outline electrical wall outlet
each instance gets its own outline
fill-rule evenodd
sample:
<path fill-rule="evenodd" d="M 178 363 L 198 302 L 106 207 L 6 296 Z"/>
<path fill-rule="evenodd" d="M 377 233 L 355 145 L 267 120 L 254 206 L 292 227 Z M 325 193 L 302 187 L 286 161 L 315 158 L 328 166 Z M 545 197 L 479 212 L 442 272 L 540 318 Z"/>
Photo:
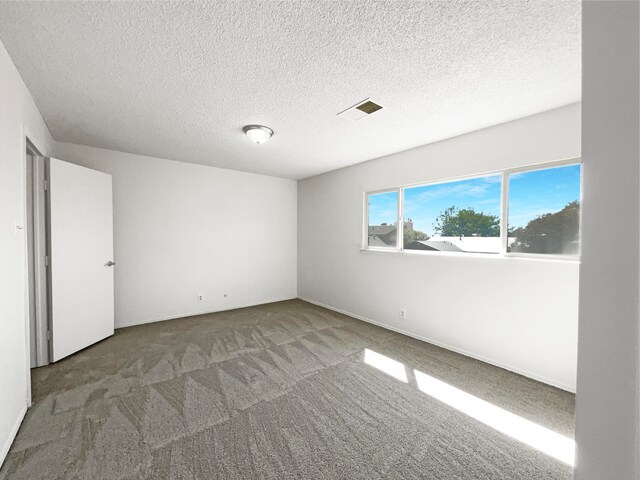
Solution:
<path fill-rule="evenodd" d="M 406 320 L 407 314 L 406 309 L 402 308 L 401 307 L 399 314 L 400 312 L 400 319 L 402 320 Z"/>
<path fill-rule="evenodd" d="M 197 300 L 198 302 L 202 302 L 204 297 L 204 295 L 202 294 L 198 294 L 197 296 Z"/>

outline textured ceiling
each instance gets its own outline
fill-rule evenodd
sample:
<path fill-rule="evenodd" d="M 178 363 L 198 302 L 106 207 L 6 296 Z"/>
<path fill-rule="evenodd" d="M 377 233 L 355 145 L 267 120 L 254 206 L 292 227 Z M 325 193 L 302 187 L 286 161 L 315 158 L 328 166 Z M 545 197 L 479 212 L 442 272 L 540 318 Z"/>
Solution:
<path fill-rule="evenodd" d="M 0 36 L 57 140 L 153 156 L 292 178 L 302 178 L 578 101 L 580 97 L 580 1 L 479 0 L 475 1 L 312 1 L 258 2 L 0 2 Z M 355 123 L 335 115 L 368 96 L 386 108 Z M 254 145 L 242 134 L 242 126 L 255 123 L 267 125 L 277 132 L 268 144 Z"/>

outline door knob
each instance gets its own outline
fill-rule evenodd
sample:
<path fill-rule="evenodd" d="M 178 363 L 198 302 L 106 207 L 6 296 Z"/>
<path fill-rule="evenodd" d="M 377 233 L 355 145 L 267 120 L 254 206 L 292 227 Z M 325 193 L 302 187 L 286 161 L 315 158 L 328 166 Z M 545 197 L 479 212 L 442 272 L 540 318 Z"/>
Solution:
<path fill-rule="evenodd" d="M 104 265 L 110 267 L 116 265 L 116 262 L 112 261 L 109 261 Z"/>

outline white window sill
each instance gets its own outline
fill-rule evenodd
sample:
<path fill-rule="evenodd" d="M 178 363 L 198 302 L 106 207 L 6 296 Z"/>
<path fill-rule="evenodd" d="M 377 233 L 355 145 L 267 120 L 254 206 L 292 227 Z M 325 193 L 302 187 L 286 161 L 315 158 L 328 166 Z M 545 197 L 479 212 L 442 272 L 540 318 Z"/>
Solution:
<path fill-rule="evenodd" d="M 404 250 L 377 248 L 360 248 L 361 254 L 374 255 L 390 255 L 431 256 L 490 259 L 507 260 L 544 261 L 580 263 L 579 257 L 575 256 L 570 256 L 547 254 L 508 253 L 482 253 L 460 252 L 449 252 L 421 250 Z"/>

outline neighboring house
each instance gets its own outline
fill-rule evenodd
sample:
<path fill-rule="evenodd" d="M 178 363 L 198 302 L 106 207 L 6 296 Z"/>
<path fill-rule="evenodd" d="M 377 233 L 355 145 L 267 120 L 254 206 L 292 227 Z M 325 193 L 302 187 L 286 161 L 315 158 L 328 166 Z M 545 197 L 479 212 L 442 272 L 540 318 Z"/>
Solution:
<path fill-rule="evenodd" d="M 397 238 L 397 226 L 392 224 L 383 223 L 380 225 L 370 225 L 368 232 L 368 246 L 373 247 L 383 247 L 396 246 Z M 413 232 L 413 223 L 411 218 L 409 218 L 404 223 L 404 232 Z"/>
<path fill-rule="evenodd" d="M 420 250 L 439 251 L 439 249 L 434 246 L 429 245 L 427 241 L 412 241 L 414 242 L 409 242 L 404 244 L 404 249 L 407 250 Z"/>
<path fill-rule="evenodd" d="M 454 244 L 448 241 L 439 239 L 438 237 L 434 237 L 430 239 L 425 241 L 415 241 L 408 244 L 404 246 L 405 249 L 422 250 L 446 251 L 461 252 L 465 251 L 458 247 Z"/>
<path fill-rule="evenodd" d="M 423 250 L 457 252 L 482 253 L 501 253 L 501 237 L 449 236 L 435 236 L 425 240 L 408 242 L 404 245 L 404 249 L 409 250 Z M 397 239 L 397 226 L 384 223 L 380 225 L 370 225 L 368 231 L 368 247 L 395 247 Z M 413 230 L 413 222 L 409 218 L 404 224 L 405 233 Z M 511 245 L 516 241 L 516 237 L 508 237 L 508 244 Z"/>
<path fill-rule="evenodd" d="M 404 246 L 405 249 L 428 250 L 479 253 L 500 253 L 501 249 L 501 237 L 462 237 L 431 237 L 429 240 L 413 242 Z M 508 237 L 508 244 L 511 245 L 517 239 L 514 237 Z"/>
<path fill-rule="evenodd" d="M 377 226 L 369 226 L 368 235 L 368 246 L 373 247 L 384 247 L 395 246 L 397 241 L 397 229 L 396 225 L 391 225 L 384 223 Z"/>

